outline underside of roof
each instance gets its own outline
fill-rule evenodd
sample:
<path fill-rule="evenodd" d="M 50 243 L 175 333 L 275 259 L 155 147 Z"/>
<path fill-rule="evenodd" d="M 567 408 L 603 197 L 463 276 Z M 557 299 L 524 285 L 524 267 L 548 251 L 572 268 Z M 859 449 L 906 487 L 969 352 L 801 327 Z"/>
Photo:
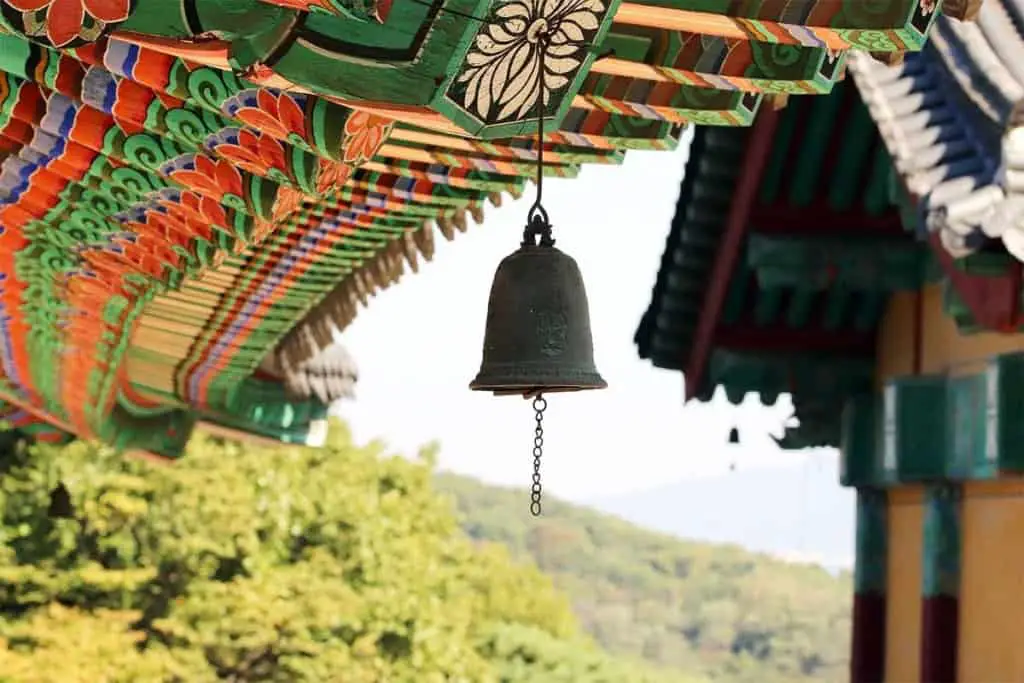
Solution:
<path fill-rule="evenodd" d="M 315 359 L 373 294 L 432 253 L 435 227 L 449 238 L 483 216 L 484 204 L 523 191 L 542 145 L 550 176 L 574 177 L 584 164 L 618 164 L 629 149 L 672 149 L 686 123 L 747 127 L 770 94 L 827 94 L 842 75 L 849 48 L 885 55 L 920 50 L 937 15 L 933 0 L 758 3 L 592 0 L 360 0 L 0 0 L 0 320 L 0 398 L 27 415 L 68 432 L 175 458 L 198 420 L 296 442 L 313 438 L 327 399 L 344 394 L 349 377 L 341 366 L 317 368 Z M 541 113 L 547 124 L 540 144 L 534 136 Z M 947 11 L 970 12 L 970 4 L 947 3 Z M 284 372 L 261 373 L 264 362 Z"/>
<path fill-rule="evenodd" d="M 804 239 L 772 242 L 758 233 L 769 223 L 757 219 L 778 177 L 767 162 L 756 199 L 741 197 L 744 176 L 750 171 L 763 111 L 751 132 L 699 129 L 651 305 L 636 335 L 640 353 L 656 365 L 686 371 L 687 395 L 707 401 L 719 385 L 734 402 L 752 390 L 771 403 L 781 391 L 791 392 L 800 427 L 786 431 L 783 446 L 838 445 L 841 414 L 847 398 L 870 387 L 877 324 L 892 291 L 918 289 L 923 282 L 937 280 L 944 284 L 946 311 L 964 330 L 1018 331 L 1022 325 L 1024 228 L 1024 1 L 991 0 L 972 8 L 974 23 L 940 17 L 924 50 L 888 64 L 856 52 L 846 62 L 854 82 L 816 100 L 793 99 L 774 125 L 770 159 L 787 152 L 791 169 L 811 169 L 827 180 L 800 186 L 800 175 L 785 175 L 798 189 L 817 225 Z M 748 215 L 735 263 L 728 263 L 729 219 L 738 209 Z M 734 329 L 736 316 L 753 316 L 762 327 L 769 318 L 783 318 L 788 331 L 767 335 L 751 328 Z M 842 333 L 830 341 L 802 333 L 818 315 L 825 315 L 818 326 Z M 862 196 L 852 203 L 836 203 L 844 183 L 855 177 Z M 715 280 L 728 278 L 721 300 L 713 295 Z M 779 226 L 791 233 L 797 219 L 788 216 Z M 847 114 L 840 101 L 852 96 L 858 100 Z M 803 130 L 804 140 L 794 145 L 789 130 Z M 847 280 L 839 263 L 857 264 Z M 810 243 L 819 242 L 816 258 L 807 258 Z M 831 154 L 833 168 L 820 165 Z M 866 159 L 872 172 L 862 176 Z"/>
<path fill-rule="evenodd" d="M 738 197 L 755 161 L 751 159 L 759 124 L 750 130 L 698 128 L 687 164 L 674 219 L 650 306 L 635 335 L 640 355 L 659 367 L 685 371 L 688 396 L 707 402 L 721 385 L 730 400 L 739 403 L 748 392 L 758 393 L 764 403 L 773 404 L 781 393 L 791 393 L 799 426 L 788 428 L 780 444 L 788 449 L 838 444 L 842 407 L 849 396 L 872 388 L 876 331 L 891 292 L 917 289 L 931 267 L 928 249 L 904 229 L 894 191 L 895 175 L 890 157 L 855 87 L 845 82 L 824 98 L 791 98 L 768 133 L 771 142 L 748 207 L 740 219 L 742 237 L 734 265 L 724 275 L 716 270 L 737 216 Z M 706 356 L 699 359 L 702 317 L 711 315 L 711 292 L 718 277 L 727 278 Z"/>

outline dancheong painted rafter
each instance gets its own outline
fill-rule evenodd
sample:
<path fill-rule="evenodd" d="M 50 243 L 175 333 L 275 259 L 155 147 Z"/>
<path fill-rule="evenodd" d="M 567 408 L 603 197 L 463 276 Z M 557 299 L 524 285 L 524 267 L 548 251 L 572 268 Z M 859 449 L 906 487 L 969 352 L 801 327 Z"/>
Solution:
<path fill-rule="evenodd" d="M 767 95 L 828 93 L 845 72 L 845 51 L 854 48 L 881 55 L 920 50 L 937 13 L 965 16 L 972 6 L 928 0 L 728 2 L 724 0 L 279 0 L 0 0 L 0 321 L 0 395 L 23 426 L 33 422 L 174 458 L 198 419 L 289 441 L 314 442 L 327 402 L 350 389 L 351 361 L 316 356 L 374 291 L 399 279 L 405 265 L 432 253 L 434 225 L 449 239 L 505 193 L 518 194 L 531 173 L 538 148 L 531 135 L 542 107 L 549 125 L 543 142 L 550 175 L 571 177 L 586 163 L 618 163 L 627 149 L 672 149 L 685 123 L 748 126 Z M 552 40 L 542 60 L 535 36 L 545 26 Z M 540 78 L 546 88 L 543 100 L 532 86 Z"/>

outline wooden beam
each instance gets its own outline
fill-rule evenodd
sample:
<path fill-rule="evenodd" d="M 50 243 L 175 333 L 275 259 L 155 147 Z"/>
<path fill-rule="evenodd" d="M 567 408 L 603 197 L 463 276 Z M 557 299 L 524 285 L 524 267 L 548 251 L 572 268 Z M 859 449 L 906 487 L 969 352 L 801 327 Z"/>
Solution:
<path fill-rule="evenodd" d="M 689 357 L 685 362 L 685 400 L 690 401 L 694 397 L 702 380 L 730 282 L 749 223 L 750 212 L 756 198 L 764 168 L 771 152 L 774 132 L 778 124 L 780 112 L 771 108 L 762 107 L 751 129 L 743 162 L 743 168 L 738 179 L 724 233 L 715 258 Z"/>
<path fill-rule="evenodd" d="M 80 438 L 82 437 L 71 425 L 41 409 L 37 408 L 28 402 L 0 391 L 0 399 L 11 404 L 28 413 L 40 421 L 45 422 L 61 430 Z M 138 449 L 133 449 L 124 452 L 125 456 L 135 459 L 144 460 L 157 464 L 166 465 L 173 460 L 149 451 Z"/>
<path fill-rule="evenodd" d="M 836 211 L 830 208 L 826 202 L 819 202 L 805 207 L 795 207 L 782 205 L 760 206 L 751 210 L 749 220 L 751 230 L 759 234 L 786 235 L 807 235 L 827 237 L 904 237 L 910 242 L 913 238 L 903 227 L 898 213 L 894 211 L 877 216 L 872 216 L 862 211 Z"/>
<path fill-rule="evenodd" d="M 714 335 L 715 346 L 735 351 L 758 353 L 816 353 L 841 356 L 871 357 L 875 349 L 875 333 L 852 331 L 847 329 L 829 330 L 818 327 L 791 327 L 779 324 L 764 326 L 746 323 L 719 326 Z"/>
<path fill-rule="evenodd" d="M 205 420 L 196 423 L 196 428 L 210 435 L 218 437 L 270 448 L 279 448 L 288 444 L 272 438 Z"/>
<path fill-rule="evenodd" d="M 929 238 L 929 242 L 946 276 L 971 313 L 978 325 L 990 331 L 1010 333 L 1017 331 L 1023 321 L 1020 310 L 1022 281 L 1021 272 L 1021 264 L 1018 260 L 1012 265 L 1008 274 L 996 277 L 971 274 L 958 268 L 953 257 L 944 247 L 938 234 L 933 232 Z"/>

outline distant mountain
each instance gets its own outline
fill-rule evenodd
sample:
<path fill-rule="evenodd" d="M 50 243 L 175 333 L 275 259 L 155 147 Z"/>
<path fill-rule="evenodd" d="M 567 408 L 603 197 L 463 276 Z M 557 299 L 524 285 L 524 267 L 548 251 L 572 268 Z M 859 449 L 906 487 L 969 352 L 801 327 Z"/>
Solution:
<path fill-rule="evenodd" d="M 855 494 L 838 485 L 838 457 L 824 451 L 799 467 L 769 468 L 740 467 L 726 475 L 685 480 L 646 491 L 611 498 L 589 501 L 592 506 L 647 528 L 690 539 L 739 544 L 745 548 L 793 560 L 816 562 L 833 570 L 852 568 L 855 533 Z"/>
<path fill-rule="evenodd" d="M 687 541 L 646 530 L 606 514 L 546 497 L 542 518 L 529 517 L 527 492 L 486 485 L 474 479 L 442 473 L 436 477 L 435 488 L 454 497 L 463 529 L 475 540 L 502 543 L 519 559 L 534 562 L 568 595 L 583 626 L 602 647 L 621 656 L 641 658 L 662 669 L 678 672 L 688 680 L 722 683 L 824 683 L 848 680 L 847 666 L 850 629 L 851 582 L 849 572 L 834 576 L 818 566 L 792 564 L 734 546 Z M 697 501 L 683 505 L 663 498 L 662 515 L 677 517 L 681 511 L 699 510 Z M 740 498 L 732 498 L 732 516 L 756 518 L 760 511 Z M 649 514 L 656 513 L 658 500 L 652 497 Z M 778 497 L 792 496 L 790 492 L 779 490 Z M 769 477 L 764 473 L 761 486 L 768 485 Z M 524 594 L 521 599 L 528 604 L 532 596 Z"/>

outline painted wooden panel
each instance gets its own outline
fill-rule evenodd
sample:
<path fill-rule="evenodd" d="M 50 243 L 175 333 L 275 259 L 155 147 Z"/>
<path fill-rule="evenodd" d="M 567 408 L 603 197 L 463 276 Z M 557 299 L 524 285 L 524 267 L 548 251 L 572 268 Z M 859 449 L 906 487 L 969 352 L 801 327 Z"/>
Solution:
<path fill-rule="evenodd" d="M 1024 478 L 965 484 L 962 514 L 962 561 L 960 594 L 959 681 L 1024 681 L 1024 650 L 1021 646 L 1021 616 L 1024 612 L 1024 514 Z"/>
<path fill-rule="evenodd" d="M 905 683 L 918 681 L 920 669 L 922 558 L 924 512 L 924 490 L 917 486 L 897 488 L 889 492 L 887 579 L 886 650 L 885 661 L 886 681 Z"/>

